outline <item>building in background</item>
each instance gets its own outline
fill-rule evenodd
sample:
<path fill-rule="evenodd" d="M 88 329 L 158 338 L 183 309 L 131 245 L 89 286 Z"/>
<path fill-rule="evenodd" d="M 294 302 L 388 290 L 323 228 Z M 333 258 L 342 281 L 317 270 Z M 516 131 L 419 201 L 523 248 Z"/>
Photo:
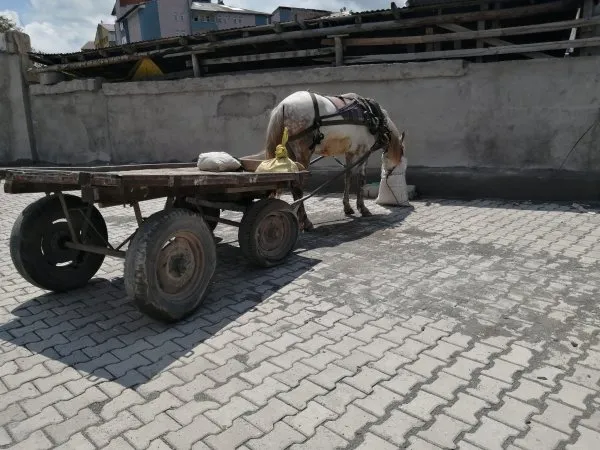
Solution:
<path fill-rule="evenodd" d="M 116 45 L 117 43 L 115 28 L 115 24 L 106 24 L 101 22 L 97 27 L 94 43 L 95 48 L 104 48 Z"/>
<path fill-rule="evenodd" d="M 94 41 L 87 41 L 81 48 L 82 51 L 87 50 L 93 50 L 96 48 L 95 45 Z"/>
<path fill-rule="evenodd" d="M 210 0 L 116 0 L 111 14 L 116 17 L 115 29 L 116 35 L 116 41 L 118 45 L 135 42 L 177 36 L 183 36 L 210 30 L 215 30 L 235 28 L 268 24 L 270 20 L 270 14 L 227 5 L 221 0 L 214 2 Z"/>
<path fill-rule="evenodd" d="M 134 42 L 157 39 L 167 36 L 161 33 L 161 25 L 159 9 L 165 10 L 164 3 L 170 4 L 170 10 L 177 13 L 177 22 L 184 24 L 186 23 L 185 17 L 179 21 L 179 13 L 183 14 L 186 8 L 181 8 L 181 5 L 187 5 L 188 0 L 116 0 L 112 15 L 116 16 L 115 27 L 117 41 L 119 45 Z M 174 16 L 171 16 L 171 22 L 175 22 Z M 183 34 L 189 30 L 183 27 Z M 158 7 L 162 3 L 163 8 Z"/>
<path fill-rule="evenodd" d="M 270 13 L 254 11 L 232 6 L 225 5 L 221 0 L 217 3 L 213 3 L 209 0 L 199 0 L 191 2 L 191 27 L 192 33 L 202 32 L 208 30 L 218 30 L 263 25 L 269 24 Z"/>
<path fill-rule="evenodd" d="M 279 6 L 271 15 L 271 23 L 285 22 L 314 19 L 319 17 L 330 16 L 331 11 L 311 9 L 295 7 Z"/>

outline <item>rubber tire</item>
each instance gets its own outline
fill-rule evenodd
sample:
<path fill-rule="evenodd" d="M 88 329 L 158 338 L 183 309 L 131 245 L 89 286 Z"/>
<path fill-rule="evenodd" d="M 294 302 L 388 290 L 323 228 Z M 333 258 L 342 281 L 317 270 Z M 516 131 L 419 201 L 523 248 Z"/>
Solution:
<path fill-rule="evenodd" d="M 39 199 L 25 208 L 17 218 L 13 226 L 10 238 L 10 252 L 13 263 L 20 275 L 30 283 L 42 289 L 57 292 L 66 292 L 85 286 L 101 267 L 106 255 L 84 252 L 80 252 L 80 260 L 75 267 L 71 266 L 58 267 L 48 263 L 40 251 L 43 230 L 55 220 L 65 218 L 59 196 L 51 195 Z M 107 226 L 102 215 L 96 207 L 82 201 L 79 197 L 67 194 L 63 194 L 69 210 L 92 207 L 91 221 L 98 233 L 88 226 L 88 237 L 84 243 L 105 247 L 108 240 Z"/>
<path fill-rule="evenodd" d="M 188 202 L 182 197 L 176 199 L 173 205 L 174 208 L 182 208 L 187 209 L 193 212 L 197 212 L 203 215 L 207 214 L 208 216 L 220 218 L 220 214 L 221 210 L 217 208 L 205 207 L 199 206 Z M 209 228 L 213 233 L 218 225 L 218 222 L 210 221 L 206 221 Z"/>
<path fill-rule="evenodd" d="M 206 296 L 210 281 L 216 269 L 216 245 L 212 234 L 207 224 L 200 214 L 191 211 L 185 208 L 174 208 L 167 211 L 160 211 L 152 215 L 142 223 L 131 242 L 127 251 L 124 268 L 124 282 L 127 294 L 133 301 L 139 310 L 150 317 L 161 322 L 172 323 L 179 321 L 191 314 L 200 306 Z M 164 295 L 159 287 L 156 271 L 156 265 L 159 253 L 165 241 L 175 232 L 182 230 L 190 231 L 199 239 L 204 255 L 203 270 L 197 282 L 198 288 L 178 298 L 176 294 L 171 297 L 175 302 Z"/>
<path fill-rule="evenodd" d="M 241 251 L 248 261 L 253 264 L 258 266 L 267 268 L 279 265 L 283 263 L 294 249 L 298 240 L 299 232 L 299 223 L 297 218 L 289 204 L 279 199 L 273 198 L 267 198 L 254 203 L 245 213 L 241 221 L 238 233 L 238 239 Z M 280 257 L 273 259 L 261 254 L 255 239 L 258 227 L 261 221 L 267 216 L 276 211 L 283 211 L 289 214 L 293 229 L 287 244 L 284 248 Z"/>

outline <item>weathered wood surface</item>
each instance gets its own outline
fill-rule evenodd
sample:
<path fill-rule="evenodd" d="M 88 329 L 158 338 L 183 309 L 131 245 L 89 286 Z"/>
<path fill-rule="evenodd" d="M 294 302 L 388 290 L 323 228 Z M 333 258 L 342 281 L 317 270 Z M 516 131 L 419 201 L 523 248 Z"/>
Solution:
<path fill-rule="evenodd" d="M 600 24 L 600 17 L 587 20 L 573 20 L 544 23 L 540 24 L 473 31 L 461 26 L 451 24 L 447 25 L 439 25 L 440 27 L 455 32 L 442 34 L 390 37 L 362 38 L 348 38 L 343 40 L 344 46 L 377 46 L 398 45 L 419 44 L 435 42 L 442 42 L 462 40 L 468 40 L 488 38 L 534 34 L 581 27 Z M 321 45 L 334 45 L 334 39 L 325 39 L 321 41 Z"/>
<path fill-rule="evenodd" d="M 265 185 L 302 181 L 303 177 L 307 175 L 307 171 L 292 173 L 219 172 L 206 172 L 200 171 L 194 167 L 185 167 L 181 168 L 159 168 L 101 172 L 97 171 L 91 172 L 68 170 L 29 169 L 11 169 L 6 172 L 5 192 L 10 193 L 35 192 L 42 192 L 59 189 L 63 190 L 76 189 L 83 187 L 112 187 L 125 188 L 146 186 L 173 189 L 189 187 L 232 187 L 255 186 L 259 189 L 263 189 Z"/>
<path fill-rule="evenodd" d="M 546 42 L 530 44 L 516 45 L 508 45 L 495 47 L 440 51 L 416 53 L 396 54 L 385 54 L 354 57 L 348 57 L 345 62 L 358 64 L 409 61 L 421 60 L 484 56 L 533 52 L 540 51 L 557 50 L 571 48 L 600 47 L 600 37 L 586 39 Z"/>
<path fill-rule="evenodd" d="M 8 171 L 19 171 L 23 170 L 30 171 L 67 171 L 88 172 L 106 172 L 123 171 L 145 169 L 162 169 L 183 168 L 196 167 L 196 162 L 191 162 L 189 163 L 158 163 L 136 164 L 114 165 L 82 166 L 34 166 L 8 167 L 0 168 L 0 179 L 3 179 Z"/>
<path fill-rule="evenodd" d="M 495 46 L 516 45 L 509 42 L 498 38 L 488 37 L 481 40 L 488 45 Z M 457 32 L 472 31 L 467 28 L 460 25 L 452 24 L 443 24 L 438 27 L 451 31 Z M 540 52 L 524 52 L 523 55 L 533 59 L 540 58 L 552 58 L 553 56 Z"/>
<path fill-rule="evenodd" d="M 245 62 L 263 61 L 283 59 L 314 57 L 335 54 L 335 48 L 319 48 L 313 49 L 277 52 L 260 54 L 252 54 L 200 60 L 202 65 L 208 65 L 229 64 Z"/>

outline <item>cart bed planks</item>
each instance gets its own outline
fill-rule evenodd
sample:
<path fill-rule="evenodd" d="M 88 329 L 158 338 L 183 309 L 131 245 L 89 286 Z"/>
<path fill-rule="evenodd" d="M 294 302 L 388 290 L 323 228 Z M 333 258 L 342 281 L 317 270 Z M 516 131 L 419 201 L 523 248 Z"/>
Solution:
<path fill-rule="evenodd" d="M 10 193 L 11 187 L 29 183 L 46 184 L 50 187 L 54 185 L 69 185 L 76 189 L 81 186 L 112 187 L 123 187 L 160 186 L 165 187 L 182 186 L 186 187 L 195 186 L 248 186 L 299 181 L 306 175 L 306 171 L 291 173 L 220 172 L 203 172 L 194 167 L 185 167 L 183 168 L 155 168 L 107 171 L 82 171 L 58 169 L 9 169 L 6 173 L 6 183 L 5 192 Z"/>

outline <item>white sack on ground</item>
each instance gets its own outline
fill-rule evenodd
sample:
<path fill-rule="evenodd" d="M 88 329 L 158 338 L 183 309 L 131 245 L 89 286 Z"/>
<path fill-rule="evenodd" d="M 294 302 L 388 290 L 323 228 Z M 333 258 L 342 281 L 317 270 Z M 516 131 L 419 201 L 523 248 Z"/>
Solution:
<path fill-rule="evenodd" d="M 222 172 L 235 171 L 242 167 L 240 162 L 232 156 L 225 152 L 208 152 L 199 154 L 197 166 L 200 171 Z"/>
<path fill-rule="evenodd" d="M 392 172 L 388 177 L 385 165 L 385 161 L 382 165 L 381 176 L 381 181 L 379 187 L 378 196 L 375 201 L 378 205 L 395 206 L 410 206 L 408 188 L 406 181 L 406 176 L 407 161 L 404 156 L 401 163 Z"/>

